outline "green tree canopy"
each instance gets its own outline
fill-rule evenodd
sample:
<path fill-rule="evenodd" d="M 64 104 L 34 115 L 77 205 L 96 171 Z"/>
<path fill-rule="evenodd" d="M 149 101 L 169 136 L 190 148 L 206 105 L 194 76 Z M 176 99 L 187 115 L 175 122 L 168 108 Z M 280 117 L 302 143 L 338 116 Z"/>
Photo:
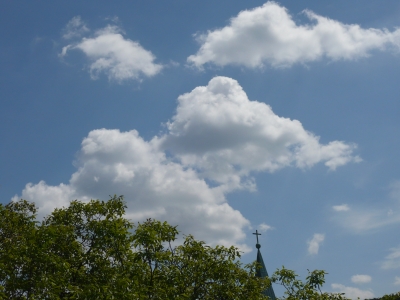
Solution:
<path fill-rule="evenodd" d="M 271 282 L 267 279 L 262 279 L 255 276 L 256 264 L 242 265 L 239 260 L 240 254 L 237 248 L 219 246 L 211 247 L 189 235 L 185 237 L 182 245 L 172 246 L 178 237 L 177 227 L 151 219 L 135 225 L 124 217 L 126 207 L 122 197 L 114 196 L 108 201 L 93 200 L 87 203 L 73 200 L 67 208 L 56 209 L 40 223 L 36 219 L 37 210 L 34 204 L 23 200 L 0 206 L 0 298 L 5 299 L 266 299 L 261 293 Z"/>
<path fill-rule="evenodd" d="M 368 300 L 400 300 L 400 292 L 396 292 L 398 293 L 387 294 L 380 298 L 376 298 L 370 299 Z"/>
<path fill-rule="evenodd" d="M 122 197 L 113 196 L 109 201 L 92 200 L 88 202 L 72 201 L 68 207 L 56 209 L 41 222 L 36 220 L 37 209 L 33 203 L 22 200 L 4 205 L 0 203 L 0 299 L 168 299 L 191 300 L 268 299 L 261 294 L 272 282 L 282 285 L 285 289 L 285 295 L 280 299 L 297 300 L 347 300 L 344 294 L 322 292 L 321 288 L 325 281 L 326 272 L 319 270 L 309 272 L 305 282 L 299 280 L 295 272 L 284 268 L 277 270 L 270 279 L 256 277 L 257 263 L 243 265 L 240 261 L 240 251 L 235 247 L 209 246 L 190 235 L 183 238 L 183 242 L 178 244 L 179 233 L 176 226 L 150 219 L 142 223 L 135 224 L 124 217 L 126 205 Z M 399 299 L 399 293 L 383 297 L 382 299 Z"/>
<path fill-rule="evenodd" d="M 285 289 L 285 296 L 281 299 L 294 300 L 347 300 L 344 294 L 340 293 L 330 293 L 322 291 L 322 287 L 325 282 L 325 275 L 327 274 L 325 271 L 321 270 L 308 271 L 308 275 L 305 282 L 298 279 L 298 275 L 293 271 L 282 267 L 282 269 L 277 270 L 272 277 L 272 281 L 282 285 Z"/>

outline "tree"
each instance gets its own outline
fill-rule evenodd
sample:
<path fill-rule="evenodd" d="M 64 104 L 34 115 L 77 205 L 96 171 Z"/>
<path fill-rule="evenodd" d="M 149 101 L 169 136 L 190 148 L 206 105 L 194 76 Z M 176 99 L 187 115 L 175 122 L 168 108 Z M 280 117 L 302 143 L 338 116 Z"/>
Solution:
<path fill-rule="evenodd" d="M 386 300 L 400 300 L 400 292 L 396 292 L 398 293 L 394 293 L 385 295 L 381 298 L 379 299 Z"/>
<path fill-rule="evenodd" d="M 190 235 L 186 237 L 182 245 L 173 248 L 171 244 L 176 238 L 177 231 L 175 227 L 157 221 L 149 220 L 137 227 L 134 238 L 134 245 L 138 252 L 141 260 L 146 264 L 140 284 L 143 294 L 152 295 L 165 295 L 159 299 L 266 299 L 260 293 L 270 284 L 268 279 L 265 280 L 255 277 L 255 264 L 244 266 L 238 260 L 240 254 L 237 248 L 233 247 L 227 248 L 222 246 L 210 247 L 201 241 L 197 241 Z M 163 242 L 167 243 L 165 248 Z"/>
<path fill-rule="evenodd" d="M 382 298 L 378 298 L 366 299 L 367 300 L 400 300 L 400 292 L 396 292 L 398 293 L 387 294 L 381 297 Z"/>
<path fill-rule="evenodd" d="M 338 293 L 331 293 L 323 292 L 321 289 L 325 281 L 325 275 L 327 274 L 325 271 L 321 270 L 308 271 L 308 275 L 305 282 L 298 279 L 298 275 L 294 271 L 286 269 L 283 265 L 282 269 L 278 269 L 271 278 L 272 282 L 280 284 L 286 289 L 284 298 L 282 299 L 293 300 L 347 300 L 344 294 Z"/>
<path fill-rule="evenodd" d="M 5 206 L 0 205 L 0 215 L 1 219 L 0 230 L 0 285 L 2 289 L 2 298 L 7 299 L 57 299 L 80 298 L 85 299 L 98 297 L 105 299 L 112 295 L 117 295 L 125 286 L 124 270 L 125 264 L 131 264 L 132 252 L 130 248 L 132 237 L 128 230 L 132 227 L 130 223 L 122 217 L 124 213 L 124 205 L 121 198 L 115 197 L 108 202 L 92 201 L 86 204 L 74 200 L 68 208 L 57 209 L 41 223 L 36 221 L 36 210 L 35 205 L 24 200 L 9 203 Z"/>
<path fill-rule="evenodd" d="M 219 246 L 211 247 L 189 235 L 185 237 L 181 245 L 173 246 L 178 237 L 177 227 L 151 219 L 136 226 L 124 217 L 126 205 L 122 197 L 113 196 L 109 201 L 92 200 L 87 203 L 73 200 L 67 208 L 56 209 L 40 223 L 36 219 L 37 210 L 34 204 L 23 200 L 0 206 L 0 299 L 267 299 L 260 294 L 271 282 L 267 279 L 262 279 L 255 276 L 256 264 L 244 265 L 239 262 L 240 254 L 237 248 Z"/>

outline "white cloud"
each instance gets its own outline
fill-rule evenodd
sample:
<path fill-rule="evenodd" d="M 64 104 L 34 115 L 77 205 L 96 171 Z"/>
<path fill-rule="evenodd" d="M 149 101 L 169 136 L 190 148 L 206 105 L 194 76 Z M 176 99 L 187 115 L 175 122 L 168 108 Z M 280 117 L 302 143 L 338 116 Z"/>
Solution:
<path fill-rule="evenodd" d="M 25 187 L 20 197 L 14 196 L 12 200 L 16 201 L 22 198 L 23 199 L 35 202 L 38 207 L 41 207 L 39 212 L 40 216 L 44 216 L 50 213 L 56 207 L 60 207 L 67 206 L 71 200 L 73 200 L 75 193 L 73 187 L 62 183 L 57 186 L 51 186 L 47 185 L 44 181 L 41 181 L 37 184 L 28 183 Z"/>
<path fill-rule="evenodd" d="M 372 279 L 371 276 L 367 275 L 357 275 L 359 274 L 355 275 L 351 277 L 351 281 L 354 283 L 367 283 L 371 282 Z"/>
<path fill-rule="evenodd" d="M 220 66 L 232 64 L 255 68 L 270 65 L 274 67 L 283 67 L 298 63 L 304 63 L 321 59 L 325 57 L 334 60 L 344 59 L 348 60 L 367 56 L 372 49 L 384 50 L 390 46 L 397 49 L 400 43 L 400 29 L 390 32 L 385 29 L 364 29 L 355 24 L 349 25 L 318 15 L 308 10 L 303 11 L 311 23 L 303 25 L 297 25 L 286 9 L 275 2 L 269 1 L 262 6 L 249 10 L 241 11 L 237 16 L 232 18 L 229 25 L 197 36 L 201 46 L 197 53 L 188 57 L 188 62 L 201 69 L 208 62 Z"/>
<path fill-rule="evenodd" d="M 319 144 L 317 137 L 304 130 L 299 121 L 284 118 L 276 116 L 266 104 L 248 100 L 246 95 L 236 81 L 226 77 L 216 77 L 205 87 L 198 87 L 191 92 L 180 97 L 177 113 L 168 125 L 168 132 L 147 142 L 134 130 L 126 132 L 115 130 L 100 129 L 91 131 L 83 141 L 77 163 L 78 169 L 72 175 L 68 183 L 50 187 L 43 180 L 36 184 L 29 183 L 22 192 L 21 197 L 37 203 L 43 216 L 50 213 L 53 208 L 67 205 L 70 200 L 77 199 L 86 201 L 92 198 L 104 199 L 113 194 L 124 195 L 129 207 L 127 214 L 132 220 L 139 221 L 150 217 L 168 221 L 172 224 L 179 225 L 179 229 L 211 244 L 238 245 L 244 250 L 249 250 L 246 245 L 241 244 L 245 237 L 244 229 L 250 227 L 250 222 L 228 204 L 225 194 L 237 188 L 251 188 L 255 183 L 246 179 L 251 171 L 272 171 L 291 165 L 301 168 L 306 168 L 323 161 L 331 169 L 357 159 L 351 155 L 355 146 L 336 141 L 326 145 Z M 262 224 L 260 230 L 269 230 L 269 225 Z M 12 200 L 17 200 L 20 196 L 15 196 Z M 210 179 L 215 181 L 211 187 Z"/>
<path fill-rule="evenodd" d="M 394 285 L 400 285 L 400 277 L 397 277 L 396 275 Z"/>
<path fill-rule="evenodd" d="M 68 185 L 62 184 L 58 186 L 48 186 L 42 181 L 36 185 L 28 184 L 22 193 L 21 197 L 37 203 L 43 213 L 49 213 L 53 208 L 67 205 L 70 200 L 76 199 L 87 200 L 91 198 L 103 198 L 111 194 L 123 194 L 128 204 L 128 210 L 127 215 L 135 221 L 142 221 L 150 217 L 168 221 L 172 224 L 179 225 L 178 229 L 186 233 L 191 233 L 197 238 L 208 242 L 229 245 L 234 244 L 239 245 L 245 236 L 243 230 L 250 223 L 238 211 L 229 206 L 223 194 L 216 189 L 211 188 L 190 169 L 186 169 L 176 163 L 169 161 L 162 152 L 158 151 L 151 142 L 144 141 L 135 130 L 127 132 L 122 132 L 115 130 L 100 129 L 91 131 L 87 137 L 83 140 L 79 158 L 79 168 L 71 177 Z M 242 250 L 250 250 L 242 244 Z M 16 196 L 13 200 L 21 198 Z"/>
<path fill-rule="evenodd" d="M 341 284 L 339 284 L 333 283 L 335 284 L 331 284 L 332 289 L 336 290 L 336 292 L 343 293 L 345 293 L 345 297 L 347 298 L 356 299 L 360 298 L 361 299 L 369 299 L 374 298 L 374 294 L 372 291 L 368 290 L 363 290 L 353 287 L 348 287 Z"/>
<path fill-rule="evenodd" d="M 350 209 L 350 208 L 347 204 L 343 204 L 341 205 L 333 206 L 332 208 L 336 211 L 349 211 Z"/>
<path fill-rule="evenodd" d="M 390 251 L 391 253 L 387 256 L 386 256 L 384 261 L 382 262 L 381 267 L 384 269 L 393 269 L 400 268 L 400 247 L 396 247 L 398 248 L 391 248 Z"/>
<path fill-rule="evenodd" d="M 305 130 L 299 120 L 293 120 L 276 115 L 268 104 L 249 100 L 246 94 L 236 80 L 225 77 L 215 77 L 205 86 L 198 87 L 190 92 L 180 96 L 176 114 L 167 125 L 169 132 L 159 139 L 160 147 L 171 151 L 180 158 L 184 165 L 193 167 L 199 170 L 202 176 L 234 188 L 246 186 L 251 188 L 255 186 L 252 181 L 242 182 L 241 178 L 248 176 L 251 171 L 266 171 L 273 172 L 286 166 L 295 166 L 302 169 L 306 169 L 320 162 L 324 162 L 331 171 L 350 162 L 357 162 L 361 160 L 358 156 L 353 156 L 354 144 L 348 144 L 341 141 L 333 141 L 325 145 L 319 143 L 319 137 Z"/>
<path fill-rule="evenodd" d="M 311 240 L 307 242 L 308 246 L 308 253 L 311 254 L 318 254 L 320 245 L 324 241 L 325 237 L 325 235 L 323 234 L 318 234 L 316 233 Z"/>
<path fill-rule="evenodd" d="M 102 73 L 106 74 L 110 80 L 122 81 L 130 79 L 139 80 L 143 76 L 150 77 L 159 73 L 162 69 L 162 65 L 154 63 L 155 57 L 151 52 L 143 48 L 139 43 L 123 37 L 118 27 L 109 25 L 95 33 L 94 37 L 88 38 L 83 38 L 80 42 L 63 47 L 60 56 L 64 57 L 70 50 L 81 50 L 88 58 L 90 62 L 89 70 L 92 78 L 95 79 Z"/>
<path fill-rule="evenodd" d="M 271 226 L 264 223 L 261 223 L 258 227 L 260 231 L 261 232 L 265 232 L 272 229 L 274 228 L 272 227 Z"/>
<path fill-rule="evenodd" d="M 68 22 L 63 31 L 64 32 L 63 37 L 65 39 L 69 39 L 78 38 L 90 31 L 86 25 L 82 20 L 80 16 L 75 16 Z"/>

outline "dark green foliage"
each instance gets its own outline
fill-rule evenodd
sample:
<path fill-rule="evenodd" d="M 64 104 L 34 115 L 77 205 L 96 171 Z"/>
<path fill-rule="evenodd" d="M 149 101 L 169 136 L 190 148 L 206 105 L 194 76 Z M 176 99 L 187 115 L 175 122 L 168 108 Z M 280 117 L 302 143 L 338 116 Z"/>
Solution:
<path fill-rule="evenodd" d="M 386 300 L 400 300 L 400 292 L 398 292 L 396 293 L 384 295 L 382 298 L 379 299 Z"/>
<path fill-rule="evenodd" d="M 296 300 L 347 300 L 344 294 L 336 293 L 332 293 L 322 292 L 321 288 L 325 282 L 325 278 L 326 272 L 322 270 L 315 270 L 311 272 L 309 271 L 305 282 L 298 279 L 298 275 L 293 271 L 282 267 L 282 269 L 278 269 L 273 275 L 271 281 L 282 285 L 286 289 L 285 296 L 281 299 Z"/>
<path fill-rule="evenodd" d="M 5 205 L 0 204 L 0 299 L 177 299 L 181 300 L 200 299 L 208 300 L 229 299 L 268 299 L 261 294 L 271 283 L 269 279 L 256 277 L 256 263 L 244 266 L 239 262 L 240 254 L 237 248 L 219 246 L 211 247 L 189 235 L 179 246 L 173 246 L 178 237 L 177 227 L 151 219 L 136 226 L 124 217 L 126 207 L 122 197 L 113 196 L 109 201 L 92 200 L 86 204 L 75 200 L 66 208 L 56 209 L 40 223 L 36 221 L 36 205 L 23 200 Z M 272 282 L 283 285 L 286 289 L 285 296 L 281 299 L 298 300 L 346 300 L 345 296 L 341 294 L 321 292 L 321 288 L 325 281 L 326 272 L 319 270 L 311 271 L 304 282 L 300 281 L 294 272 L 283 267 L 272 275 Z M 399 300 L 400 293 L 383 296 L 383 300 Z"/>
<path fill-rule="evenodd" d="M 93 200 L 87 203 L 73 201 L 68 208 L 57 209 L 40 223 L 36 221 L 36 208 L 33 204 L 23 200 L 0 206 L 0 299 L 266 299 L 261 293 L 270 283 L 268 279 L 260 279 L 255 276 L 255 264 L 244 266 L 239 262 L 240 253 L 236 247 L 225 248 L 221 246 L 211 247 L 189 235 L 185 238 L 183 244 L 175 247 L 171 244 L 179 237 L 176 227 L 152 219 L 136 226 L 124 217 L 126 207 L 122 197 L 113 196 L 108 202 Z"/>
<path fill-rule="evenodd" d="M 382 296 L 384 297 L 379 298 L 367 299 L 368 300 L 400 300 L 400 292 L 398 292 L 396 293 L 389 294 Z"/>

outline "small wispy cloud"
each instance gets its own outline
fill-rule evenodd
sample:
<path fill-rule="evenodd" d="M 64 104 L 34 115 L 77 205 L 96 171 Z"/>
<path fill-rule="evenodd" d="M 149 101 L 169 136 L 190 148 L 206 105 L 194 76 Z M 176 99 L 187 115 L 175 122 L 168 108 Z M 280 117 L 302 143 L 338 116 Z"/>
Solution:
<path fill-rule="evenodd" d="M 62 37 L 65 39 L 69 39 L 78 38 L 87 33 L 91 30 L 86 26 L 85 22 L 83 22 L 80 16 L 75 16 L 68 22 L 63 31 L 64 33 Z"/>
<path fill-rule="evenodd" d="M 400 277 L 396 276 L 395 278 L 394 285 L 400 285 Z"/>
<path fill-rule="evenodd" d="M 400 180 L 394 180 L 389 186 L 389 190 L 390 190 L 389 194 L 391 198 L 395 200 L 400 201 Z"/>
<path fill-rule="evenodd" d="M 260 232 L 265 232 L 269 230 L 272 230 L 273 228 L 273 227 L 264 223 L 262 223 L 259 225 L 258 226 Z"/>
<path fill-rule="evenodd" d="M 367 283 L 371 282 L 372 279 L 371 276 L 367 275 L 362 275 L 356 274 L 358 275 L 355 275 L 351 277 L 351 281 L 354 283 Z"/>
<path fill-rule="evenodd" d="M 399 223 L 400 223 L 400 213 L 397 211 L 379 208 L 361 208 L 354 209 L 348 213 L 335 216 L 336 221 L 342 226 L 356 233 L 362 233 L 368 231 L 378 230 L 384 227 Z"/>
<path fill-rule="evenodd" d="M 318 254 L 320 245 L 321 245 L 325 238 L 325 234 L 321 234 L 315 233 L 317 234 L 314 234 L 313 238 L 307 242 L 308 244 L 308 253 L 313 255 Z"/>
<path fill-rule="evenodd" d="M 376 231 L 388 226 L 392 226 L 400 223 L 400 180 L 394 180 L 388 186 L 388 192 L 387 196 L 382 198 L 378 205 L 373 206 L 359 205 L 353 204 L 351 208 L 346 204 L 334 206 L 331 208 L 336 212 L 347 212 L 345 213 L 335 213 L 332 218 L 341 226 L 345 227 L 346 229 L 355 233 L 363 233 L 369 231 Z"/>
<path fill-rule="evenodd" d="M 333 209 L 334 210 L 339 212 L 340 211 L 349 211 L 350 209 L 350 208 L 347 204 L 343 204 L 341 205 L 337 205 L 332 207 Z"/>
<path fill-rule="evenodd" d="M 384 261 L 382 262 L 381 267 L 383 269 L 393 269 L 400 268 L 400 247 L 396 247 L 398 248 L 391 248 L 390 251 L 391 253 L 387 256 L 386 256 Z"/>

